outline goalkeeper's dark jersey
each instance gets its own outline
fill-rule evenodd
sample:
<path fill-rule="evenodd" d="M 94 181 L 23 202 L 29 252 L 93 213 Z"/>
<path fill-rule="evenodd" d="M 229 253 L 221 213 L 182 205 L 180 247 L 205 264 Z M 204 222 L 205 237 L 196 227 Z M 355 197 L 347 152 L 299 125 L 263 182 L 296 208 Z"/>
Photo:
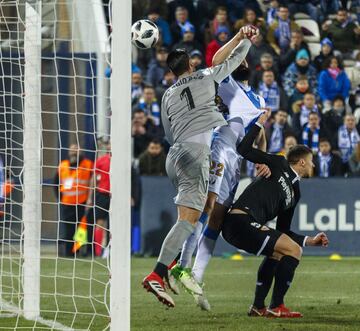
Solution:
<path fill-rule="evenodd" d="M 305 237 L 294 233 L 290 229 L 291 221 L 297 204 L 300 198 L 299 178 L 290 166 L 286 159 L 282 156 L 274 155 L 266 153 L 252 147 L 255 139 L 260 131 L 260 127 L 255 124 L 245 136 L 238 148 L 238 152 L 246 159 L 254 163 L 265 164 L 271 169 L 271 178 L 266 178 L 262 177 L 257 179 L 247 187 L 234 204 L 232 209 L 239 209 L 244 211 L 253 217 L 256 222 L 263 225 L 277 216 L 277 222 L 276 229 L 287 234 L 302 246 Z"/>

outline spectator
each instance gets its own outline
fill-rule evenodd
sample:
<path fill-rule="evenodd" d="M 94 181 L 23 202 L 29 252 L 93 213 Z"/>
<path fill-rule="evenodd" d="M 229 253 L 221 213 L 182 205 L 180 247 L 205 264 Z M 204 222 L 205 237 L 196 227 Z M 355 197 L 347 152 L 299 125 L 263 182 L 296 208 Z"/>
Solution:
<path fill-rule="evenodd" d="M 182 28 L 186 23 L 191 24 L 188 19 L 189 14 L 188 10 L 184 7 L 180 6 L 178 6 L 175 11 L 175 21 L 172 23 L 171 28 L 171 33 L 173 38 L 173 42 L 174 44 L 179 42 L 182 38 Z"/>
<path fill-rule="evenodd" d="M 313 66 L 309 64 L 310 59 L 308 53 L 303 49 L 297 53 L 296 58 L 296 62 L 292 63 L 288 68 L 285 73 L 283 79 L 283 86 L 285 91 L 290 98 L 294 92 L 296 83 L 300 75 L 301 76 L 306 76 L 308 80 L 311 91 L 315 94 L 317 93 L 317 75 L 316 70 Z"/>
<path fill-rule="evenodd" d="M 203 56 L 202 52 L 199 50 L 193 50 L 190 54 L 190 56 L 191 62 L 194 67 L 195 72 L 196 71 L 205 68 Z"/>
<path fill-rule="evenodd" d="M 216 38 L 209 43 L 206 49 L 206 51 L 205 58 L 207 67 L 211 67 L 212 65 L 212 59 L 215 54 L 229 39 L 230 33 L 229 29 L 225 26 L 219 26 L 216 32 Z"/>
<path fill-rule="evenodd" d="M 291 148 L 297 145 L 297 140 L 295 136 L 291 134 L 285 137 L 284 143 L 284 147 L 278 154 L 286 157 L 287 154 Z"/>
<path fill-rule="evenodd" d="M 145 126 L 138 120 L 133 118 L 132 123 L 132 128 L 133 150 L 133 156 L 134 158 L 138 158 L 140 154 L 144 152 L 146 149 L 148 145 L 151 140 L 151 136 L 149 135 Z"/>
<path fill-rule="evenodd" d="M 266 25 L 263 18 L 259 17 L 257 17 L 255 11 L 250 8 L 246 8 L 245 11 L 243 18 L 236 21 L 234 25 L 234 29 L 235 31 L 239 31 L 241 27 L 248 25 L 252 25 L 258 28 L 260 32 L 262 35 L 266 35 Z"/>
<path fill-rule="evenodd" d="M 73 238 L 76 228 L 76 223 L 80 221 L 85 214 L 85 210 L 90 192 L 92 188 L 91 183 L 91 179 L 93 172 L 93 162 L 85 157 L 85 156 L 80 150 L 78 144 L 73 144 L 69 146 L 68 154 L 68 158 L 61 161 L 57 172 L 54 179 L 54 187 L 57 197 L 60 201 L 59 241 L 58 242 L 59 256 L 69 257 L 74 256 L 72 250 L 74 242 Z"/>
<path fill-rule="evenodd" d="M 313 161 L 315 166 L 314 169 L 314 176 L 323 178 L 334 177 L 339 177 L 344 175 L 343 170 L 342 162 L 340 157 L 336 154 L 331 151 L 331 146 L 330 141 L 326 138 L 321 138 L 319 142 L 319 151 L 317 155 L 315 155 Z"/>
<path fill-rule="evenodd" d="M 263 72 L 262 82 L 259 85 L 258 93 L 265 99 L 266 107 L 270 108 L 272 112 L 276 112 L 280 109 L 287 109 L 288 105 L 287 104 L 287 97 L 284 91 L 278 84 L 275 80 L 275 76 L 272 70 L 267 70 Z"/>
<path fill-rule="evenodd" d="M 225 0 L 227 6 L 231 21 L 234 22 L 238 19 L 244 15 L 244 9 L 249 8 L 253 9 L 258 17 L 262 16 L 262 12 L 259 4 L 258 1 L 250 0 Z"/>
<path fill-rule="evenodd" d="M 360 176 L 360 143 L 358 143 L 349 160 L 349 166 L 351 173 L 352 176 Z"/>
<path fill-rule="evenodd" d="M 299 26 L 293 21 L 289 20 L 289 12 L 288 8 L 284 5 L 280 5 L 277 13 L 278 17 L 269 27 L 267 34 L 267 40 L 278 55 L 285 54 L 290 46 L 291 36 L 291 32 L 295 30 L 299 30 Z"/>
<path fill-rule="evenodd" d="M 319 17 L 318 9 L 317 9 L 316 5 L 313 4 L 313 0 L 289 0 L 288 3 L 289 10 L 292 16 L 296 13 L 300 12 L 308 14 L 311 18 L 312 19 L 317 22 Z"/>
<path fill-rule="evenodd" d="M 149 144 L 145 152 L 142 153 L 139 158 L 139 167 L 140 175 L 162 176 L 166 176 L 165 164 L 166 158 L 163 148 L 159 139 L 153 139 Z"/>
<path fill-rule="evenodd" d="M 269 26 L 276 20 L 277 16 L 277 12 L 279 8 L 279 1 L 275 0 L 271 0 L 270 2 L 270 6 L 267 10 L 266 15 L 266 22 L 267 26 Z"/>
<path fill-rule="evenodd" d="M 247 58 L 248 63 L 251 70 L 256 70 L 260 68 L 261 64 L 261 60 L 262 56 L 266 54 L 271 56 L 271 61 L 276 64 L 278 62 L 278 57 L 277 55 L 271 46 L 267 43 L 262 34 L 260 34 L 257 38 L 256 37 L 252 43 L 252 44 L 248 53 Z M 272 68 L 274 72 L 278 72 L 277 65 L 276 65 Z"/>
<path fill-rule="evenodd" d="M 163 78 L 160 84 L 155 88 L 156 96 L 157 100 L 162 100 L 162 97 L 166 90 L 173 85 L 176 81 L 175 76 L 171 70 L 169 69 L 167 69 L 164 74 Z"/>
<path fill-rule="evenodd" d="M 266 135 L 268 150 L 269 153 L 277 153 L 281 151 L 284 147 L 284 137 L 292 133 L 290 128 L 287 122 L 287 118 L 288 116 L 287 112 L 283 110 L 280 110 L 275 113 L 275 122 L 269 126 L 266 130 Z"/>
<path fill-rule="evenodd" d="M 318 108 L 316 104 L 316 100 L 314 94 L 310 92 L 306 92 L 304 96 L 303 100 L 299 101 L 301 102 L 298 107 L 293 107 L 292 126 L 294 130 L 297 134 L 301 132 L 303 127 L 308 123 L 309 116 L 311 112 L 315 112 L 319 114 L 319 112 Z"/>
<path fill-rule="evenodd" d="M 291 32 L 291 35 L 290 46 L 287 50 L 287 51 L 280 55 L 279 61 L 281 74 L 282 73 L 283 73 L 291 63 L 295 61 L 297 53 L 302 49 L 303 49 L 307 52 L 309 59 L 311 58 L 311 54 L 309 48 L 307 44 L 303 39 L 303 34 L 301 30 L 295 30 Z"/>
<path fill-rule="evenodd" d="M 147 73 L 147 77 L 146 81 L 153 86 L 156 87 L 160 84 L 163 78 L 165 71 L 167 68 L 167 64 L 166 62 L 168 54 L 168 49 L 164 46 L 160 46 L 156 51 L 156 58 L 152 60 L 149 64 L 149 67 Z"/>
<path fill-rule="evenodd" d="M 143 109 L 137 109 L 133 110 L 132 117 L 132 122 L 141 126 L 144 126 L 147 134 L 150 138 L 151 139 L 155 137 L 162 138 L 163 136 L 163 131 L 162 127 L 156 126 L 154 125 L 152 120 L 148 117 Z"/>
<path fill-rule="evenodd" d="M 325 136 L 324 131 L 324 129 L 320 127 L 320 118 L 318 113 L 316 112 L 310 112 L 308 119 L 308 122 L 304 127 L 302 131 L 301 142 L 305 145 L 312 149 L 313 153 L 317 153 L 319 149 L 319 139 Z"/>
<path fill-rule="evenodd" d="M 173 49 L 184 49 L 189 53 L 191 53 L 194 49 L 198 49 L 202 50 L 202 46 L 194 39 L 195 37 L 195 28 L 191 23 L 187 23 L 182 26 L 181 30 L 182 36 L 182 40 L 173 46 Z"/>
<path fill-rule="evenodd" d="M 309 83 L 306 76 L 299 76 L 298 80 L 296 83 L 294 92 L 289 99 L 289 109 L 291 114 L 294 114 L 300 111 L 300 107 L 303 103 L 303 99 L 306 93 L 312 93 L 310 89 Z"/>
<path fill-rule="evenodd" d="M 152 121 L 155 126 L 160 126 L 160 107 L 156 98 L 154 89 L 152 86 L 148 85 L 149 86 L 145 86 L 143 90 L 143 94 L 135 108 L 142 109 L 146 114 Z"/>
<path fill-rule="evenodd" d="M 256 89 L 258 88 L 259 84 L 262 80 L 263 72 L 269 70 L 273 71 L 274 75 L 275 75 L 275 79 L 279 84 L 279 81 L 280 77 L 278 72 L 277 67 L 274 63 L 274 61 L 273 56 L 269 53 L 263 53 L 261 56 L 259 65 L 257 66 L 252 70 L 251 71 L 249 81 L 250 86 L 251 86 Z M 250 53 L 248 57 L 250 59 L 249 60 L 253 61 L 254 59 Z"/>
<path fill-rule="evenodd" d="M 337 149 L 338 144 L 337 141 L 337 133 L 339 129 L 343 124 L 343 120 L 345 115 L 345 105 L 344 100 L 342 96 L 338 96 L 333 100 L 331 109 L 323 113 L 322 120 L 323 125 L 327 135 L 333 148 Z"/>
<path fill-rule="evenodd" d="M 331 102 L 337 95 L 341 95 L 344 99 L 348 98 L 351 86 L 350 81 L 347 76 L 340 63 L 338 58 L 334 56 L 331 56 L 326 65 L 326 69 L 322 71 L 319 76 L 319 93 L 321 101 L 323 102 L 324 108 L 330 108 Z"/>
<path fill-rule="evenodd" d="M 159 7 L 151 7 L 148 11 L 148 16 L 147 14 L 148 19 L 155 23 L 158 27 L 160 31 L 162 36 L 162 40 L 164 45 L 169 46 L 172 44 L 172 38 L 171 34 L 170 27 L 167 21 L 161 17 L 160 11 Z"/>
<path fill-rule="evenodd" d="M 339 128 L 338 133 L 338 147 L 340 151 L 343 163 L 347 173 L 348 169 L 347 164 L 357 145 L 360 141 L 360 137 L 358 132 L 355 126 L 355 117 L 351 114 L 347 114 L 344 119 L 344 125 Z"/>
<path fill-rule="evenodd" d="M 313 62 L 314 65 L 318 72 L 319 72 L 324 69 L 324 64 L 329 58 L 333 56 L 333 44 L 329 38 L 324 38 L 321 42 L 321 49 L 320 54 L 316 56 Z"/>
<path fill-rule="evenodd" d="M 359 49 L 360 33 L 360 28 L 355 23 L 350 20 L 347 10 L 341 7 L 337 12 L 336 19 L 332 22 L 326 21 L 322 26 L 322 37 L 329 37 L 333 42 L 335 51 L 340 52 L 343 58 L 354 58 Z"/>
<path fill-rule="evenodd" d="M 339 0 L 320 0 L 320 21 L 323 22 L 328 15 L 334 14 L 338 11 L 339 7 Z"/>
<path fill-rule="evenodd" d="M 205 26 L 204 37 L 205 45 L 209 44 L 213 39 L 215 35 L 218 35 L 218 29 L 221 27 L 226 27 L 228 32 L 228 36 L 230 37 L 231 29 L 231 25 L 228 20 L 228 13 L 227 8 L 223 6 L 220 6 L 216 8 L 215 15 L 214 19 L 208 23 L 206 27 Z"/>
<path fill-rule="evenodd" d="M 136 69 L 132 71 L 132 79 L 131 94 L 132 106 L 133 106 L 138 103 L 140 98 L 143 93 L 143 86 L 144 88 L 143 80 L 140 69 L 137 66 Z"/>
<path fill-rule="evenodd" d="M 157 8 L 159 12 L 160 16 L 161 16 L 166 19 L 167 18 L 168 10 L 168 6 L 166 2 L 166 0 L 133 0 L 132 3 L 132 18 L 133 22 L 144 18 L 149 11 L 150 8 Z"/>

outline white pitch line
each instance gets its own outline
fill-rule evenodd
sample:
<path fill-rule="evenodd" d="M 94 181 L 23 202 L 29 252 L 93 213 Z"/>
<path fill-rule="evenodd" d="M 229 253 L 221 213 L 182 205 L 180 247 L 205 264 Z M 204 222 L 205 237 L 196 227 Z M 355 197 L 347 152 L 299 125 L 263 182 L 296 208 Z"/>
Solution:
<path fill-rule="evenodd" d="M 32 319 L 36 322 L 38 322 L 49 327 L 53 330 L 68 331 L 76 331 L 75 329 L 71 328 L 68 327 L 58 322 L 50 320 L 45 319 L 41 317 L 36 317 L 38 318 Z M 0 306 L 2 309 L 10 311 L 15 313 L 9 314 L 10 315 L 15 315 L 15 316 L 23 314 L 21 310 L 16 306 L 9 303 L 3 300 L 0 300 Z M 0 316 L 1 317 L 5 317 L 4 314 Z"/>

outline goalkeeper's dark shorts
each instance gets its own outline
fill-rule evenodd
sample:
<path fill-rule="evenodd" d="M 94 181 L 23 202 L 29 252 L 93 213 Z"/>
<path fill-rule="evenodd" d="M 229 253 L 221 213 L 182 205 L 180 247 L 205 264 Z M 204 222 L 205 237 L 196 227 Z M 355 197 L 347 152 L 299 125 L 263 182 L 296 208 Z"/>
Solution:
<path fill-rule="evenodd" d="M 264 229 L 262 225 L 256 222 L 250 215 L 244 214 L 227 214 L 224 220 L 222 231 L 222 235 L 225 240 L 232 245 L 251 254 L 259 255 L 272 256 L 273 254 L 275 245 L 277 241 L 282 234 L 280 231 L 269 228 Z"/>
<path fill-rule="evenodd" d="M 100 219 L 104 220 L 108 220 L 109 216 L 109 212 L 110 202 L 111 198 L 109 194 L 104 193 L 97 191 L 96 191 L 94 203 L 95 209 L 95 222 Z"/>

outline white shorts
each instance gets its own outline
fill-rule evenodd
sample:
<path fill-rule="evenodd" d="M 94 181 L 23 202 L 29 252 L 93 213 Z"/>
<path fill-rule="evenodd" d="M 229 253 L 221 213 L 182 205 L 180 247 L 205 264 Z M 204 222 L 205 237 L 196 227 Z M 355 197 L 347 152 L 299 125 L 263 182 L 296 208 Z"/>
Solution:
<path fill-rule="evenodd" d="M 240 178 L 240 170 L 242 158 L 237 152 L 235 144 L 233 144 L 223 139 L 218 134 L 213 140 L 211 147 L 211 162 L 209 180 L 209 191 L 218 194 L 217 202 L 227 207 L 230 207 L 233 201 Z"/>

